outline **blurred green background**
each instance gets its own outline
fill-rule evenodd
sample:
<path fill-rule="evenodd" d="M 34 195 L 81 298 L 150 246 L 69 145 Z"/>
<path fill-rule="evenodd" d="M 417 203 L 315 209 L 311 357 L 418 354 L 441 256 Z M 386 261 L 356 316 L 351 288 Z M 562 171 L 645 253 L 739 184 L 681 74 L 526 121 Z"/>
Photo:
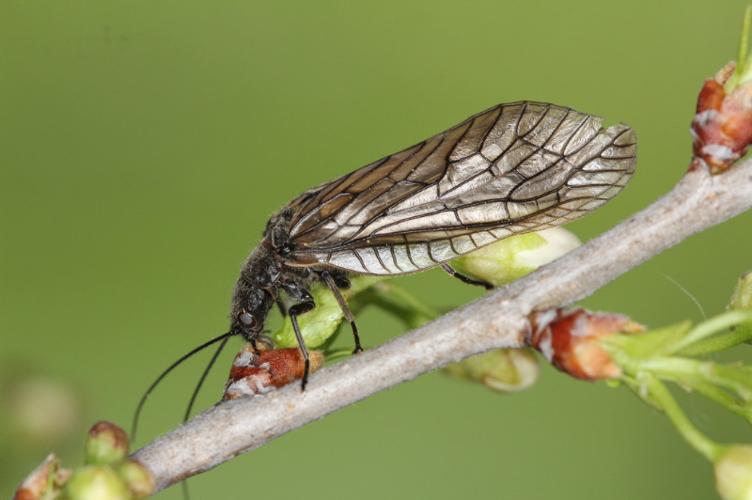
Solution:
<path fill-rule="evenodd" d="M 126 425 L 140 393 L 158 372 L 181 353 L 226 328 L 229 296 L 241 262 L 258 240 L 268 215 L 300 192 L 431 135 L 497 102 L 530 99 L 552 101 L 633 125 L 640 141 L 638 174 L 623 194 L 597 213 L 570 226 L 582 239 L 591 238 L 656 198 L 682 175 L 690 155 L 688 127 L 701 81 L 735 56 L 743 2 L 658 1 L 272 2 L 142 0 L 125 2 L 2 0 L 0 10 L 0 374 L 7 399 L 0 408 L 0 495 L 8 495 L 17 481 L 53 447 L 74 464 L 85 429 L 101 417 Z M 194 498 L 537 498 L 616 499 L 715 498 L 711 468 L 680 439 L 666 420 L 623 390 L 575 381 L 546 368 L 535 388 L 509 397 L 436 374 L 424 376 L 296 431 L 191 481 Z M 667 276 L 687 287 L 711 315 L 723 309 L 738 275 L 752 267 L 751 213 L 693 238 L 631 272 L 583 302 L 590 308 L 620 311 L 653 326 L 702 316 Z M 14 428 L 7 394 L 29 379 L 65 385 L 71 393 L 60 410 L 32 407 L 46 414 L 69 411 L 70 422 L 59 432 L 35 433 Z M 206 358 L 191 361 L 159 389 L 145 411 L 140 443 L 175 426 Z M 434 271 L 400 279 L 402 284 L 435 306 L 451 308 L 481 293 Z M 693 398 L 686 405 L 701 426 L 721 441 L 752 441 L 743 422 Z M 375 345 L 401 332 L 398 322 L 376 311 L 366 311 L 359 323 L 366 345 Z M 209 406 L 220 395 L 232 353 L 228 352 L 202 395 L 200 407 Z M 159 498 L 179 498 L 179 488 L 171 488 Z"/>

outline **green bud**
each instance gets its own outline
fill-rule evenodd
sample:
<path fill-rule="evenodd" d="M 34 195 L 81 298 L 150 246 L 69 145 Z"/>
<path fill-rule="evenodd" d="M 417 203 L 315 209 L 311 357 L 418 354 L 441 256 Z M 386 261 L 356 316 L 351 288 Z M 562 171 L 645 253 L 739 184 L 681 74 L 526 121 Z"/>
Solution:
<path fill-rule="evenodd" d="M 129 447 L 128 438 L 124 430 L 113 423 L 105 421 L 99 421 L 90 430 L 85 445 L 85 462 L 88 464 L 110 464 L 121 461 L 127 456 Z"/>
<path fill-rule="evenodd" d="M 135 498 L 143 498 L 153 494 L 155 487 L 155 481 L 149 470 L 135 460 L 128 459 L 117 467 L 117 471 L 121 478 L 125 481 Z"/>
<path fill-rule="evenodd" d="M 344 317 L 341 309 L 335 297 L 327 287 L 320 283 L 312 287 L 311 291 L 316 307 L 309 312 L 300 316 L 298 320 L 303 338 L 307 347 L 314 349 L 323 345 L 336 331 Z M 277 348 L 297 347 L 297 342 L 289 316 L 281 328 L 270 336 Z M 345 298 L 349 299 L 354 295 L 368 288 L 379 281 L 384 280 L 383 276 L 370 276 L 364 275 L 352 279 L 350 288 L 343 291 Z"/>
<path fill-rule="evenodd" d="M 716 485 L 719 493 L 724 500 L 752 500 L 752 445 L 736 445 L 728 448 L 715 460 L 715 467 Z"/>
<path fill-rule="evenodd" d="M 515 280 L 552 261 L 581 245 L 579 239 L 571 232 L 562 228 L 554 228 L 546 230 L 509 237 L 457 258 L 450 262 L 451 266 L 460 273 L 470 277 L 488 282 L 495 286 L 501 286 Z"/>
<path fill-rule="evenodd" d="M 80 468 L 72 477 L 66 487 L 67 498 L 71 500 L 128 500 L 133 498 L 124 480 L 109 466 L 97 465 L 90 465 Z"/>
<path fill-rule="evenodd" d="M 446 374 L 459 378 L 480 383 L 493 390 L 506 393 L 519 391 L 529 388 L 537 379 L 539 370 L 536 358 L 529 349 L 501 349 L 490 351 L 473 356 L 457 363 L 450 364 L 443 369 Z"/>
<path fill-rule="evenodd" d="M 729 309 L 752 309 L 752 272 L 748 272 L 741 276 L 738 281 L 735 289 L 732 295 L 729 305 Z"/>

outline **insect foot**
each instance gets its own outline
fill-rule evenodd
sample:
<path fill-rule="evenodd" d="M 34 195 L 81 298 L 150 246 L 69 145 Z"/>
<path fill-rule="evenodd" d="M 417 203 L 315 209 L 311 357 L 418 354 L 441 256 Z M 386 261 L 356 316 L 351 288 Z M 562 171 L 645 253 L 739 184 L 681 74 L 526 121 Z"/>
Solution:
<path fill-rule="evenodd" d="M 643 331 L 643 327 L 622 314 L 592 312 L 582 309 L 576 309 L 569 311 L 562 309 L 553 309 L 531 314 L 531 332 L 529 340 L 530 345 L 539 351 L 555 367 L 573 377 L 590 381 L 617 378 L 621 376 L 621 369 L 613 360 L 608 352 L 600 342 L 602 338 L 622 333 L 635 333 Z"/>
<path fill-rule="evenodd" d="M 249 395 L 264 394 L 298 380 L 302 379 L 305 369 L 304 357 L 298 348 L 288 348 L 274 349 L 264 348 L 255 353 L 251 344 L 247 343 L 235 357 L 226 386 L 223 399 L 230 400 Z M 324 359 L 323 352 L 314 350 L 309 352 L 310 360 L 310 372 L 315 371 L 322 366 Z"/>

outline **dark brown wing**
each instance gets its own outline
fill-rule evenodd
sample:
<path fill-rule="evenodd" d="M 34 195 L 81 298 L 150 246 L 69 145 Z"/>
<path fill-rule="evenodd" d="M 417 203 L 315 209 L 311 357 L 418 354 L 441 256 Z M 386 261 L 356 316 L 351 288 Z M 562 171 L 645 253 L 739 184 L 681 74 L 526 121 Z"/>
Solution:
<path fill-rule="evenodd" d="M 636 168 L 636 140 L 632 129 L 622 124 L 603 129 L 600 118 L 548 103 L 521 102 L 496 106 L 424 141 L 303 194 L 289 205 L 293 212 L 290 233 L 294 249 L 290 260 L 301 265 L 323 264 L 364 274 L 401 274 L 429 268 L 510 235 L 557 226 L 591 211 L 615 196 L 625 185 Z"/>

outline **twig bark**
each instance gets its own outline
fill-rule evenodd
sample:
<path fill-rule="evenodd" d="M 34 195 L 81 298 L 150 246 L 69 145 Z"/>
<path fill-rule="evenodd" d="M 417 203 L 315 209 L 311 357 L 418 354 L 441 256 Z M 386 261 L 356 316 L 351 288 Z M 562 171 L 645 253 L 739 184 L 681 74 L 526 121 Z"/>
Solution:
<path fill-rule="evenodd" d="M 262 397 L 235 400 L 217 405 L 137 451 L 133 456 L 153 473 L 159 490 L 190 476 L 205 471 L 294 429 L 373 394 L 455 361 L 490 349 L 522 346 L 529 326 L 527 317 L 532 311 L 569 304 L 588 295 L 615 278 L 695 233 L 722 222 L 752 207 L 752 160 L 747 160 L 721 175 L 711 176 L 705 167 L 692 170 L 665 196 L 644 210 L 560 259 L 515 282 L 401 337 L 315 373 L 303 394 L 296 383 Z"/>

